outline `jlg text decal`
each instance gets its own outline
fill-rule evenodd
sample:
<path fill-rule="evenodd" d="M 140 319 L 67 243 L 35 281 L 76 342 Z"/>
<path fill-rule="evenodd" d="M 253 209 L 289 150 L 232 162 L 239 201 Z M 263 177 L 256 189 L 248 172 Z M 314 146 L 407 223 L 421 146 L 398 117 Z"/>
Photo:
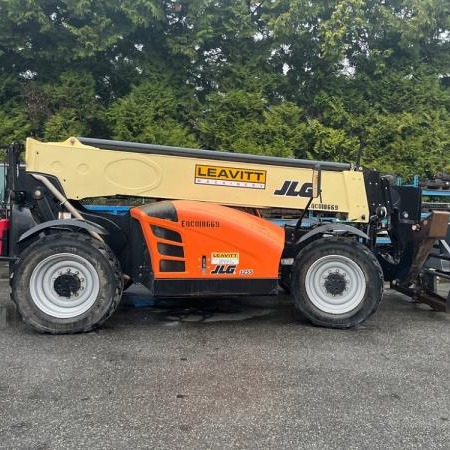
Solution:
<path fill-rule="evenodd" d="M 312 183 L 304 183 L 298 188 L 300 183 L 297 181 L 284 181 L 283 185 L 278 189 L 274 191 L 274 195 L 279 196 L 288 196 L 293 197 L 297 196 L 304 197 L 312 197 Z"/>
<path fill-rule="evenodd" d="M 215 274 L 234 275 L 236 272 L 236 266 L 234 265 L 217 265 L 211 272 L 211 274 Z"/>

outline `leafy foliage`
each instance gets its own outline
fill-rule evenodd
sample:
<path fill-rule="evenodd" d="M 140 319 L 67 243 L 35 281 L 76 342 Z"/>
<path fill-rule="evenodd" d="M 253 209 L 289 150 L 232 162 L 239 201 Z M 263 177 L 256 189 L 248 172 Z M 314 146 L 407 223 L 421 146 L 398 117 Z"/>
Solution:
<path fill-rule="evenodd" d="M 180 91 L 176 92 L 168 82 L 154 80 L 147 80 L 132 89 L 130 94 L 121 98 L 109 108 L 108 115 L 113 131 L 113 138 L 123 140 L 158 143 L 164 145 L 186 146 L 197 147 L 198 143 L 189 126 L 189 118 L 192 113 L 190 106 L 194 109 L 196 104 L 192 96 L 182 95 Z"/>
<path fill-rule="evenodd" d="M 301 120 L 302 111 L 298 106 L 289 102 L 269 106 L 261 94 L 237 90 L 223 94 L 213 93 L 207 99 L 205 117 L 199 120 L 198 127 L 200 131 L 200 140 L 209 147 L 222 150 L 276 156 L 293 157 L 305 130 L 305 125 Z"/>
<path fill-rule="evenodd" d="M 71 134 L 291 157 L 351 161 L 409 177 L 415 174 L 431 177 L 450 166 L 450 3 L 446 0 L 386 0 L 382 2 L 359 0 L 244 0 L 77 0 L 0 0 L 0 142 L 7 143 L 30 135 L 49 140 L 64 140 Z"/>

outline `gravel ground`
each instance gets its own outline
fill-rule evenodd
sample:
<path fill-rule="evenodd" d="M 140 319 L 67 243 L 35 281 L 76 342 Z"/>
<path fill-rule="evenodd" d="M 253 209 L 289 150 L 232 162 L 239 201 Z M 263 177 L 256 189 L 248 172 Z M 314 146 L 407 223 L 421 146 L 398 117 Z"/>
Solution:
<path fill-rule="evenodd" d="M 316 328 L 294 317 L 291 301 L 282 295 L 276 299 L 219 300 L 158 303 L 140 309 L 128 305 L 142 300 L 140 290 L 128 295 L 121 308 L 101 330 L 83 335 L 63 336 L 40 335 L 18 321 L 0 331 L 0 449 L 77 449 L 81 448 L 224 449 L 231 448 L 254 449 L 399 448 L 450 449 L 450 316 L 408 302 L 406 297 L 388 290 L 379 311 L 359 329 L 343 331 Z"/>

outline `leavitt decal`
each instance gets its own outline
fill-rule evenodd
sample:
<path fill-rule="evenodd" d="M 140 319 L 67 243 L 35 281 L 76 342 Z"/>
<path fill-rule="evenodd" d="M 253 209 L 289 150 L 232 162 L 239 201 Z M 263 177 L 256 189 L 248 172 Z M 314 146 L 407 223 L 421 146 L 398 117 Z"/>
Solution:
<path fill-rule="evenodd" d="M 238 265 L 239 263 L 239 253 L 233 252 L 212 252 L 211 255 L 211 264 L 216 265 Z"/>
<path fill-rule="evenodd" d="M 203 165 L 196 165 L 195 170 L 195 183 L 198 184 L 247 188 L 258 189 L 265 189 L 266 185 L 266 171 L 240 168 L 234 168 L 217 166 Z"/>

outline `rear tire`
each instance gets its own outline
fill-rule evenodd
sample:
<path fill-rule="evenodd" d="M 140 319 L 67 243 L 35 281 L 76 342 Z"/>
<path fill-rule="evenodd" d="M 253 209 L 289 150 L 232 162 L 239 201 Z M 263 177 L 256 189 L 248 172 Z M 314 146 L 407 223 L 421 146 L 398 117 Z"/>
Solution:
<path fill-rule="evenodd" d="M 38 331 L 56 334 L 87 332 L 102 324 L 115 310 L 119 304 L 123 288 L 122 274 L 116 257 L 106 244 L 85 234 L 64 232 L 44 236 L 33 243 L 23 252 L 14 267 L 12 282 L 12 297 L 23 320 Z"/>
<path fill-rule="evenodd" d="M 316 325 L 333 328 L 346 328 L 353 327 L 361 323 L 376 311 L 381 300 L 383 291 L 383 275 L 379 264 L 372 252 L 365 246 L 357 242 L 341 238 L 321 238 L 312 242 L 299 252 L 294 263 L 292 281 L 292 289 L 296 308 L 308 319 Z"/>

